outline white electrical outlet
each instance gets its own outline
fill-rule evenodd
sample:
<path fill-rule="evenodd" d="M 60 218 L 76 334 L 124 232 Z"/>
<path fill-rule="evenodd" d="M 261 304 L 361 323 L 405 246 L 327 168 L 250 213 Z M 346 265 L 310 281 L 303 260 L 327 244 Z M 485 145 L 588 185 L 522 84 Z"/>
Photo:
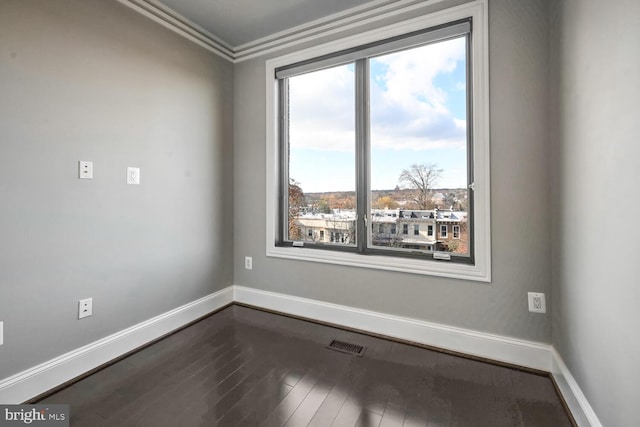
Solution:
<path fill-rule="evenodd" d="M 3 323 L 4 322 L 0 321 L 0 345 L 3 345 Z"/>
<path fill-rule="evenodd" d="M 79 300 L 78 311 L 78 319 L 80 319 L 91 316 L 92 314 L 92 298 L 89 298 L 85 299 Z"/>
<path fill-rule="evenodd" d="M 79 175 L 78 178 L 81 179 L 93 179 L 93 162 L 89 161 L 79 161 L 79 172 L 78 170 Z"/>
<path fill-rule="evenodd" d="M 545 294 L 543 293 L 529 292 L 528 295 L 528 304 L 530 312 L 541 313 L 546 313 L 546 309 Z"/>
<path fill-rule="evenodd" d="M 245 269 L 250 270 L 252 270 L 252 257 L 246 256 L 245 259 Z"/>
<path fill-rule="evenodd" d="M 139 185 L 140 183 L 140 168 L 134 167 L 127 167 L 127 184 L 134 185 Z"/>

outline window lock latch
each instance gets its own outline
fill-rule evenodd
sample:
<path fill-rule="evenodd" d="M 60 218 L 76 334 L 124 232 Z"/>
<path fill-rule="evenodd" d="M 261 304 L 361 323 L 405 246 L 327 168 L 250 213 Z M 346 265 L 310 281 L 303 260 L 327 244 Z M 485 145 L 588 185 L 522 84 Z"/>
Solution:
<path fill-rule="evenodd" d="M 469 190 L 470 189 L 474 191 L 475 191 L 475 182 L 474 182 L 468 185 Z"/>

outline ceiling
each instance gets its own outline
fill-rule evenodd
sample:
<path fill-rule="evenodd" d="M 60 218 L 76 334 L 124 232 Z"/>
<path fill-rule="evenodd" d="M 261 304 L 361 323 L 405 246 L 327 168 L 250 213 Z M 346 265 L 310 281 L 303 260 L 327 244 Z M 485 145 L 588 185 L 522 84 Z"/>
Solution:
<path fill-rule="evenodd" d="M 368 3 L 379 3 L 374 0 L 161 0 L 160 3 L 214 35 L 230 47 L 238 47 L 276 33 L 332 15 Z"/>

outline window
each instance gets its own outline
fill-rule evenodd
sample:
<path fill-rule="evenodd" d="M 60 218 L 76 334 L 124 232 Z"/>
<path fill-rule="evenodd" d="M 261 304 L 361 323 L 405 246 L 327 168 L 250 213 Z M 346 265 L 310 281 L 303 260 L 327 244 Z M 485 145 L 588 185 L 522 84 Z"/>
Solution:
<path fill-rule="evenodd" d="M 267 255 L 487 281 L 490 277 L 489 225 L 488 92 L 486 42 L 486 0 L 480 0 L 436 14 L 423 16 L 267 61 L 267 135 Z M 465 244 L 444 246 L 416 245 L 416 238 L 408 238 L 410 218 L 459 221 L 466 231 L 458 234 Z M 301 242 L 296 230 L 311 220 L 332 229 L 330 243 L 323 240 Z M 434 225 L 427 225 L 427 236 L 434 237 Z M 413 236 L 420 235 L 419 225 L 415 224 Z M 397 224 L 402 224 L 402 234 L 397 234 Z"/>
<path fill-rule="evenodd" d="M 320 230 L 319 235 L 320 233 L 320 240 L 323 241 L 324 241 L 324 230 Z"/>
<path fill-rule="evenodd" d="M 460 226 L 458 225 L 453 225 L 453 229 L 452 230 L 453 234 L 453 238 L 456 239 L 460 239 Z"/>
<path fill-rule="evenodd" d="M 468 160 L 471 156 L 471 138 L 467 128 L 469 63 L 467 59 L 471 24 L 468 19 L 442 27 L 356 49 L 279 68 L 276 73 L 280 90 L 280 144 L 282 153 L 287 153 L 281 164 L 283 186 L 288 197 L 282 197 L 282 222 L 286 221 L 279 243 L 285 245 L 301 240 L 292 230 L 319 214 L 341 231 L 333 243 L 349 246 L 356 253 L 384 253 L 395 256 L 414 255 L 417 251 L 430 252 L 408 238 L 383 239 L 373 235 L 374 227 L 361 227 L 372 214 L 372 200 L 386 207 L 390 204 L 386 199 L 410 198 L 398 218 L 420 218 L 441 215 L 450 218 L 454 211 L 442 212 L 436 207 L 443 200 L 454 206 L 463 218 L 470 218 Z M 472 254 L 465 251 L 471 245 L 462 245 L 460 251 L 450 250 L 460 262 L 472 262 Z M 418 224 L 404 223 L 401 234 L 408 236 L 412 225 L 414 237 L 420 235 Z M 312 241 L 316 248 L 335 250 L 337 246 Z M 445 186 L 449 191 L 437 191 L 437 184 Z"/>
<path fill-rule="evenodd" d="M 448 232 L 448 226 L 446 225 L 441 225 L 440 228 L 440 234 L 441 238 L 447 238 Z"/>
<path fill-rule="evenodd" d="M 313 231 L 312 229 L 308 229 L 308 236 L 309 238 L 313 238 Z"/>

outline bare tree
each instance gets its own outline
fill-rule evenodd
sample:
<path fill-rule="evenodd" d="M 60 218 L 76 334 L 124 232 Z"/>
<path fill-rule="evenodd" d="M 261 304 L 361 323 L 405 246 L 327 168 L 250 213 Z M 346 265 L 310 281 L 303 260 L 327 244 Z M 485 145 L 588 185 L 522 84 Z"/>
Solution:
<path fill-rule="evenodd" d="M 406 188 L 410 188 L 416 190 L 416 192 L 414 200 L 418 206 L 419 209 L 428 209 L 430 200 L 429 193 L 442 175 L 443 169 L 438 169 L 436 163 L 429 163 L 425 164 L 414 164 L 408 169 L 403 170 L 399 178 L 399 182 Z"/>

